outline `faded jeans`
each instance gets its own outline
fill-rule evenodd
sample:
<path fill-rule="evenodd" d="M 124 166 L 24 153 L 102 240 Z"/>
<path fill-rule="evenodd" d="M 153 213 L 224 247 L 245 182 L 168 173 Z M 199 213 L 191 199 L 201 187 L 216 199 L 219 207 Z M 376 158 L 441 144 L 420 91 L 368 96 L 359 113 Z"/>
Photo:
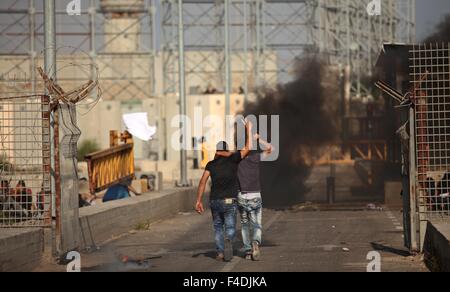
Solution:
<path fill-rule="evenodd" d="M 238 200 L 239 209 L 240 213 L 242 229 L 242 236 L 245 253 L 252 250 L 252 242 L 256 241 L 259 244 L 261 244 L 262 234 L 262 199 L 260 198 L 249 199 L 249 200 L 240 197 Z"/>
<path fill-rule="evenodd" d="M 215 239 L 216 249 L 218 253 L 224 253 L 224 239 L 226 238 L 233 241 L 236 235 L 236 224 L 237 206 L 237 202 L 234 198 L 231 204 L 226 204 L 225 200 L 210 200 L 210 206 L 212 214 L 215 233 Z"/>

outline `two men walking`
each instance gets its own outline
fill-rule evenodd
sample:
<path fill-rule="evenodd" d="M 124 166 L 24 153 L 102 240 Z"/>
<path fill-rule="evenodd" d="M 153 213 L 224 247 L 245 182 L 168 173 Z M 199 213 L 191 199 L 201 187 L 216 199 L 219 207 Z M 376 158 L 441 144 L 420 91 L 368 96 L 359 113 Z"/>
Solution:
<path fill-rule="evenodd" d="M 210 198 L 210 207 L 214 224 L 217 260 L 231 261 L 233 254 L 232 243 L 236 235 L 236 214 L 239 209 L 241 220 L 242 236 L 246 259 L 259 260 L 262 231 L 262 203 L 259 170 L 259 165 L 262 154 L 253 150 L 253 140 L 259 138 L 258 134 L 252 135 L 252 123 L 246 123 L 246 141 L 244 149 L 234 153 L 230 152 L 226 142 L 217 143 L 215 159 L 208 163 L 199 185 L 197 196 L 196 211 L 202 215 L 204 211 L 202 200 L 207 181 L 211 176 L 212 184 Z M 262 143 L 266 148 L 266 153 L 270 153 L 272 147 L 267 143 Z"/>

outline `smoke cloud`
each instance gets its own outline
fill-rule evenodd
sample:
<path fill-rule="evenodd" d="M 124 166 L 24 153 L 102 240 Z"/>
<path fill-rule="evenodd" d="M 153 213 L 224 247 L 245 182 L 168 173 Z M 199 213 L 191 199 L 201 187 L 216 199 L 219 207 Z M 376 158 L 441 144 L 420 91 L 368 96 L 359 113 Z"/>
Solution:
<path fill-rule="evenodd" d="M 263 162 L 261 168 L 261 181 L 265 205 L 271 207 L 286 207 L 301 202 L 304 194 L 307 190 L 305 183 L 311 171 L 312 163 L 320 154 L 320 147 L 333 141 L 336 137 L 336 113 L 331 101 L 327 103 L 327 90 L 324 84 L 325 68 L 318 59 L 308 59 L 300 62 L 297 67 L 295 80 L 284 85 L 280 85 L 274 90 L 263 90 L 256 102 L 247 104 L 245 114 L 264 115 L 280 115 L 280 154 L 278 160 L 274 162 Z M 333 93 L 339 97 L 339 90 Z"/>
<path fill-rule="evenodd" d="M 450 42 L 450 14 L 448 14 L 441 23 L 437 26 L 436 30 L 433 34 L 426 38 L 425 42 L 427 43 L 436 42 Z"/>

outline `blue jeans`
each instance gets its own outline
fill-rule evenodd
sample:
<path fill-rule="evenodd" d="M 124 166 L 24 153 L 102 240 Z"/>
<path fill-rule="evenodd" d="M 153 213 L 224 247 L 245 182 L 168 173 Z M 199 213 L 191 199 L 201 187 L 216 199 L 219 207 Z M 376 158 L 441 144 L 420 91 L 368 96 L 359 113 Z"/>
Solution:
<path fill-rule="evenodd" d="M 216 249 L 218 253 L 224 253 L 224 239 L 225 237 L 230 240 L 233 241 L 236 235 L 236 223 L 237 203 L 234 198 L 231 204 L 226 204 L 225 200 L 210 200 L 210 206 L 212 214 L 215 233 L 215 239 Z"/>
<path fill-rule="evenodd" d="M 252 250 L 252 242 L 256 241 L 259 244 L 261 244 L 262 234 L 262 199 L 258 198 L 247 200 L 239 197 L 238 201 L 241 220 L 242 230 L 242 236 L 245 253 Z"/>

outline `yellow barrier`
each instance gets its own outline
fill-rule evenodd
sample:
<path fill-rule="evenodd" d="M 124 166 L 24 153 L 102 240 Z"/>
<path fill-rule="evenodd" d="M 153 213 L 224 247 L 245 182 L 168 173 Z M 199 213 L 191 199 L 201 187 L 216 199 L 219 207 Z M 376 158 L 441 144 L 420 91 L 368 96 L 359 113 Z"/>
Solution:
<path fill-rule="evenodd" d="M 111 143 L 111 148 L 86 155 L 86 159 L 88 164 L 89 184 L 91 195 L 106 189 L 111 186 L 134 178 L 134 158 L 133 143 L 130 135 L 127 133 L 118 136 L 116 131 L 111 131 Z M 119 138 L 127 143 L 117 146 Z"/>
<path fill-rule="evenodd" d="M 201 153 L 201 157 L 202 157 L 200 165 L 202 169 L 206 168 L 207 163 L 209 162 L 208 151 L 208 150 L 205 143 L 202 143 Z"/>

